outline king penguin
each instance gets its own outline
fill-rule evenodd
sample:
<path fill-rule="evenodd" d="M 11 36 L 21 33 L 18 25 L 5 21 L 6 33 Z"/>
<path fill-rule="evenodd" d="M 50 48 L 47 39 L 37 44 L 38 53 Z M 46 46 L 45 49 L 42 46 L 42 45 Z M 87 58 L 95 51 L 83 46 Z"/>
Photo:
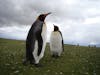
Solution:
<path fill-rule="evenodd" d="M 43 58 L 45 50 L 46 42 L 46 34 L 47 30 L 46 32 L 47 28 L 45 22 L 44 22 L 47 15 L 51 14 L 52 13 L 48 13 L 44 14 L 40 14 L 36 20 L 32 25 L 28 33 L 26 41 L 26 58 L 23 63 L 26 64 L 28 60 L 30 63 L 30 64 L 34 64 L 35 66 L 39 66 L 40 65 L 39 62 L 41 58 Z"/>
<path fill-rule="evenodd" d="M 61 31 L 60 32 L 59 27 L 54 25 L 54 31 L 51 32 L 50 41 L 50 49 L 52 57 L 59 57 L 64 50 L 64 46 L 63 37 Z"/>

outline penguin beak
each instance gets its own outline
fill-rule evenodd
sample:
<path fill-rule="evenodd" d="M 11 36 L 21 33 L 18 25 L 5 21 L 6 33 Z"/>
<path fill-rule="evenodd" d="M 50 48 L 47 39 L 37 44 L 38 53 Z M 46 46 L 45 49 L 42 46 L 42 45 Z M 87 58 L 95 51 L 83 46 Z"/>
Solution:
<path fill-rule="evenodd" d="M 52 13 L 50 11 L 49 13 L 43 14 L 46 16 Z"/>

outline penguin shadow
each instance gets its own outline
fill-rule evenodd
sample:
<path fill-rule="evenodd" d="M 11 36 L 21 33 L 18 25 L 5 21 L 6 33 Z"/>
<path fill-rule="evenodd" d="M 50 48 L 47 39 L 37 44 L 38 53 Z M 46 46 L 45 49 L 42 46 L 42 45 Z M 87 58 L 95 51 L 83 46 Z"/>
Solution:
<path fill-rule="evenodd" d="M 21 63 L 25 66 L 36 68 L 43 68 L 49 66 L 48 64 L 56 63 L 57 62 L 63 58 L 63 55 L 60 56 L 56 55 L 51 55 L 49 56 L 47 57 L 49 58 L 43 58 L 45 59 L 41 60 L 39 64 L 34 64 L 34 62 L 27 61 L 23 60 L 25 61 L 21 61 L 23 62 Z"/>
<path fill-rule="evenodd" d="M 60 55 L 51 55 L 51 58 L 55 59 L 59 59 L 63 58 L 63 55 L 58 56 Z"/>
<path fill-rule="evenodd" d="M 31 61 L 27 61 L 23 59 L 22 64 L 25 66 L 35 67 L 39 68 L 44 66 L 40 63 L 38 64 L 33 63 L 35 62 L 34 61 L 30 62 Z"/>
<path fill-rule="evenodd" d="M 57 55 L 57 54 L 55 55 L 51 55 L 52 58 L 59 59 L 61 57 Z"/>

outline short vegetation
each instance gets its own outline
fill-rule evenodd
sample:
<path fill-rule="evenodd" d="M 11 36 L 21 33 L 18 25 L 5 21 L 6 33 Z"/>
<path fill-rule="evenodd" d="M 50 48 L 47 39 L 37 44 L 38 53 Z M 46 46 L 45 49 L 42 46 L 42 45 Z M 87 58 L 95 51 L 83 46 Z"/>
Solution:
<path fill-rule="evenodd" d="M 64 51 L 61 56 L 62 57 L 56 58 L 52 58 L 50 54 L 50 49 L 49 44 L 47 44 L 46 49 L 45 55 L 43 59 L 39 62 L 44 66 L 38 68 L 33 65 L 27 64 L 29 65 L 25 66 L 22 63 L 23 59 L 25 56 L 25 41 L 11 40 L 4 39 L 0 39 L 0 75 L 100 75 L 100 48 L 92 47 L 77 46 L 71 45 L 64 45 Z"/>

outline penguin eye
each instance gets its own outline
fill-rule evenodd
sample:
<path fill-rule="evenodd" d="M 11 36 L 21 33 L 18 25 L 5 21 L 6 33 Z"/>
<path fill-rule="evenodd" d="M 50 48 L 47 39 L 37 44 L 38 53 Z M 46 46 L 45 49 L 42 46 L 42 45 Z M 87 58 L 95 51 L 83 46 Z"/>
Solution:
<path fill-rule="evenodd" d="M 40 17 L 44 17 L 43 13 L 42 15 L 38 16 Z"/>
<path fill-rule="evenodd" d="M 41 15 L 42 18 L 45 18 L 45 15 Z"/>
<path fill-rule="evenodd" d="M 45 17 L 45 15 L 40 15 L 39 18 L 39 20 L 44 21 Z"/>

